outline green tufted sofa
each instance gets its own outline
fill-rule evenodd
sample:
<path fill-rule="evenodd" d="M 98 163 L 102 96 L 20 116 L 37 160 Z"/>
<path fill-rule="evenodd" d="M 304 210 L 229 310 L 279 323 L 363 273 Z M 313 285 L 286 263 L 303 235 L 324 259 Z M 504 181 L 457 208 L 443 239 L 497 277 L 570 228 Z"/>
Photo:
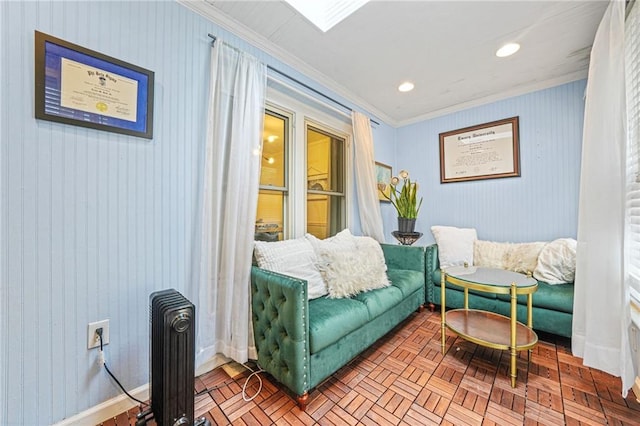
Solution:
<path fill-rule="evenodd" d="M 551 285 L 538 280 L 538 288 L 533 297 L 533 329 L 571 338 L 572 333 L 572 317 L 574 290 L 574 283 Z M 434 244 L 426 247 L 426 274 L 427 278 L 426 291 L 426 299 L 431 310 L 441 302 L 441 273 L 438 258 L 438 246 Z M 486 310 L 508 316 L 510 315 L 510 296 L 484 293 L 471 290 L 469 294 L 469 304 L 470 308 Z M 447 284 L 446 293 L 446 304 L 448 308 L 463 308 L 463 289 Z M 519 321 L 526 323 L 527 313 L 526 296 L 520 296 L 518 300 L 517 313 Z"/>
<path fill-rule="evenodd" d="M 425 306 L 425 256 L 424 247 L 416 247 L 381 244 L 391 286 L 361 293 L 351 298 L 332 299 L 323 297 L 307 301 L 307 281 L 276 273 L 253 266 L 251 273 L 252 305 L 252 319 L 259 366 L 295 394 L 300 409 L 305 410 L 310 391 L 418 309 Z"/>

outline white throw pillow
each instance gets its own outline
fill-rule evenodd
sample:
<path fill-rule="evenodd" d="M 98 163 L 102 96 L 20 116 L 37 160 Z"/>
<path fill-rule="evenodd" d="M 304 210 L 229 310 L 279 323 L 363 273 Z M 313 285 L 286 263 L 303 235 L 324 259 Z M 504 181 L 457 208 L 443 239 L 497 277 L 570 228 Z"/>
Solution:
<path fill-rule="evenodd" d="M 386 274 L 386 266 L 380 245 L 374 240 L 368 237 L 355 237 L 357 241 L 357 249 L 326 250 L 321 249 L 319 268 L 322 275 L 326 282 L 330 298 L 351 297 L 361 292 L 389 286 L 390 284 Z"/>
<path fill-rule="evenodd" d="M 355 236 L 356 247 L 361 257 L 366 257 L 371 259 L 373 265 L 370 274 L 372 278 L 372 288 L 376 288 L 388 286 L 389 284 L 388 278 L 386 274 L 387 268 L 386 262 L 382 248 L 379 242 L 372 238 L 367 236 Z"/>
<path fill-rule="evenodd" d="M 510 243 L 476 240 L 474 244 L 474 265 L 478 266 L 504 269 L 522 273 L 533 272 L 536 267 L 539 255 L 546 243 L 542 242 L 522 243 Z"/>
<path fill-rule="evenodd" d="M 508 243 L 495 242 L 491 241 L 477 240 L 474 243 L 474 259 L 473 264 L 475 266 L 504 269 L 504 260 L 507 254 L 509 247 Z"/>
<path fill-rule="evenodd" d="M 537 265 L 539 255 L 545 246 L 546 242 L 533 242 L 529 243 L 512 243 L 506 255 L 504 269 L 522 273 L 533 273 Z"/>
<path fill-rule="evenodd" d="M 293 277 L 306 280 L 308 285 L 308 299 L 318 298 L 327 294 L 327 288 L 317 267 L 317 256 L 311 244 L 306 238 L 302 238 L 272 242 L 255 241 L 255 257 L 259 267 Z"/>
<path fill-rule="evenodd" d="M 349 229 L 347 228 L 332 237 L 327 238 L 323 240 L 319 239 L 311 234 L 307 233 L 305 237 L 311 244 L 317 255 L 319 255 L 321 250 L 356 250 L 356 242 L 355 238 L 351 233 Z"/>
<path fill-rule="evenodd" d="M 575 276 L 577 240 L 568 238 L 564 238 L 555 240 L 545 245 L 538 257 L 537 265 L 533 273 L 535 279 L 552 284 L 573 283 Z"/>
<path fill-rule="evenodd" d="M 432 226 L 431 231 L 435 239 L 438 246 L 438 255 L 441 268 L 464 265 L 465 261 L 471 267 L 474 261 L 474 243 L 477 239 L 477 231 L 473 228 L 461 228 L 446 226 Z"/>

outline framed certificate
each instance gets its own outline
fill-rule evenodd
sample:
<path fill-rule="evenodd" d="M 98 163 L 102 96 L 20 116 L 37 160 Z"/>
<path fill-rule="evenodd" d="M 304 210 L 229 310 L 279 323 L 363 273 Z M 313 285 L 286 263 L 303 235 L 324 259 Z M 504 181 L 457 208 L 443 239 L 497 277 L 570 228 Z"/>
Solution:
<path fill-rule="evenodd" d="M 142 68 L 70 43 L 35 30 L 35 118 L 152 139 L 153 135 L 153 102 L 154 72 Z"/>
<path fill-rule="evenodd" d="M 441 183 L 520 176 L 519 159 L 519 117 L 510 118 L 442 133 L 439 134 L 440 144 L 440 163 Z"/>

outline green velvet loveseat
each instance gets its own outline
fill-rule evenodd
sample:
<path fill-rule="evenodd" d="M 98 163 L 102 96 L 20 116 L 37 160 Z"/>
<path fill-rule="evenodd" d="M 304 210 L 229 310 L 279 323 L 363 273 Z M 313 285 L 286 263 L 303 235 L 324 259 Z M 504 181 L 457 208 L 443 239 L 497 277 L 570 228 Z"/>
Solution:
<path fill-rule="evenodd" d="M 572 333 L 572 318 L 574 291 L 574 283 L 552 285 L 538 280 L 538 288 L 533 297 L 533 329 L 571 338 Z M 434 244 L 426 247 L 426 299 L 430 309 L 434 310 L 435 305 L 441 305 L 441 274 L 438 256 L 438 246 Z M 507 316 L 510 316 L 510 295 L 500 295 L 471 291 L 469 293 L 469 308 L 486 310 Z M 446 308 L 462 308 L 464 299 L 463 289 L 447 283 L 446 288 Z M 526 296 L 518 296 L 517 316 L 520 322 L 526 323 L 527 313 Z"/>
<path fill-rule="evenodd" d="M 391 286 L 361 293 L 349 298 L 333 298 L 323 297 L 307 300 L 307 282 L 253 266 L 251 273 L 252 305 L 252 319 L 259 366 L 295 394 L 300 409 L 305 410 L 310 389 L 311 390 L 391 330 L 415 311 L 425 306 L 425 256 L 424 247 L 415 247 L 381 244 Z"/>

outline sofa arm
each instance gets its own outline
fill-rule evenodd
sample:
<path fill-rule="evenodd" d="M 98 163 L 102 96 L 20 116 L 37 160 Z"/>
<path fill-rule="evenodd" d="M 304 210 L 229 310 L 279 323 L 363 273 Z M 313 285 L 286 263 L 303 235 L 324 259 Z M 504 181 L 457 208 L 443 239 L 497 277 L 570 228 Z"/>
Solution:
<path fill-rule="evenodd" d="M 309 380 L 308 306 L 306 281 L 265 270 L 253 265 L 251 272 L 252 306 L 252 319 L 254 331 L 254 338 L 260 367 L 299 396 L 307 393 Z"/>
<path fill-rule="evenodd" d="M 421 272 L 425 271 L 425 263 L 424 247 L 418 246 L 409 246 L 386 244 L 381 244 L 385 259 L 386 264 L 388 269 L 416 270 Z"/>
<path fill-rule="evenodd" d="M 435 286 L 433 280 L 433 273 L 439 268 L 438 253 L 438 248 L 436 244 L 433 244 L 425 247 L 425 261 L 426 267 L 425 271 L 426 277 L 425 276 L 426 284 L 426 299 L 427 303 L 433 304 L 434 300 L 434 296 Z"/>

